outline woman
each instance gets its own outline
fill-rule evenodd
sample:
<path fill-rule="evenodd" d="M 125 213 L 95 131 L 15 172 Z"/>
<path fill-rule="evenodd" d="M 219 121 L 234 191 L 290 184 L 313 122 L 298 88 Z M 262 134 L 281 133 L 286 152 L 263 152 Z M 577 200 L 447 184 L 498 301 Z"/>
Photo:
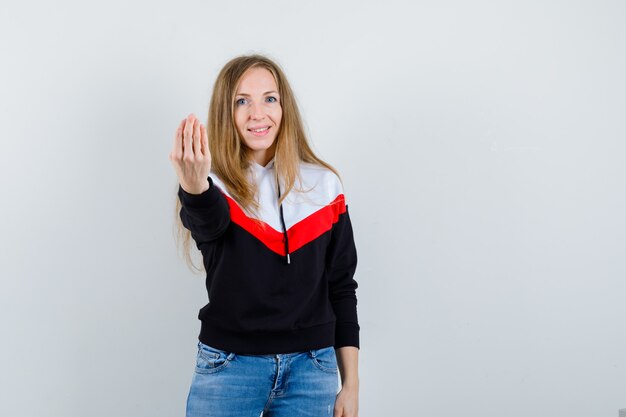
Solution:
<path fill-rule="evenodd" d="M 358 411 L 358 360 L 359 340 L 355 272 L 357 259 L 351 224 L 340 178 L 335 169 L 314 154 L 307 141 L 294 95 L 281 68 L 266 56 L 255 54 L 233 58 L 221 69 L 214 86 L 206 128 L 192 113 L 177 128 L 170 158 L 179 179 L 176 212 L 188 262 L 193 267 L 188 252 L 192 238 L 203 257 L 209 301 L 198 313 L 201 323 L 195 369 L 187 401 L 187 416 L 315 416 L 354 417 Z M 341 377 L 341 389 L 338 394 L 338 372 Z"/>

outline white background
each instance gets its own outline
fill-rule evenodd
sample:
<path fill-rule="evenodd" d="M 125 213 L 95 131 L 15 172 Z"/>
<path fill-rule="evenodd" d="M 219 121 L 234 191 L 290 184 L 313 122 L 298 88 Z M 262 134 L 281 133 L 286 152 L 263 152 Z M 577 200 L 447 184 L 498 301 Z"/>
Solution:
<path fill-rule="evenodd" d="M 585 417 L 615 416 L 626 404 L 626 4 L 622 1 L 495 1 L 361 2 L 238 1 L 234 2 L 26 2 L 2 5 L 0 24 L 1 185 L 0 292 L 1 359 L 0 416 L 182 416 L 194 366 L 198 329 L 197 312 L 208 300 L 202 275 L 192 275 L 177 252 L 173 235 L 176 177 L 168 157 L 177 123 L 191 112 L 205 121 L 212 85 L 219 70 L 232 56 L 255 52 L 267 54 L 282 66 L 295 91 L 316 153 L 338 168 L 343 177 L 359 255 L 357 274 L 361 331 L 360 370 L 360 416 Z"/>

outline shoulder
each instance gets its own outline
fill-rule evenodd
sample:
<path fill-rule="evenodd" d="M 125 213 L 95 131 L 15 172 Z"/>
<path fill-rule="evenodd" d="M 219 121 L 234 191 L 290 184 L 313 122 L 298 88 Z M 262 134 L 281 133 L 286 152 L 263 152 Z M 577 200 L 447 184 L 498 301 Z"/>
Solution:
<path fill-rule="evenodd" d="M 329 195 L 336 196 L 344 192 L 342 183 L 337 175 L 329 169 L 320 165 L 306 162 L 301 162 L 300 167 L 300 173 L 305 187 L 312 187 L 319 188 Z"/>

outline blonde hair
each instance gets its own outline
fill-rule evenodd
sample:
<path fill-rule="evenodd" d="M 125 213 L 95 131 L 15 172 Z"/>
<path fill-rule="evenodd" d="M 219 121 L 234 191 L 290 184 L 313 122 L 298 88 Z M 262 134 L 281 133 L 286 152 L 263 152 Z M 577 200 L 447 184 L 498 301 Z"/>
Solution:
<path fill-rule="evenodd" d="M 215 173 L 225 186 L 231 197 L 246 211 L 256 213 L 259 208 L 259 204 L 256 198 L 256 184 L 249 180 L 247 173 L 251 163 L 251 154 L 237 130 L 234 119 L 235 96 L 240 82 L 247 70 L 259 67 L 267 69 L 273 76 L 277 85 L 282 109 L 282 117 L 276 140 L 274 167 L 275 175 L 283 180 L 285 190 L 281 190 L 280 205 L 294 187 L 299 174 L 299 162 L 305 162 L 315 164 L 329 169 L 341 179 L 336 169 L 315 155 L 308 143 L 295 97 L 285 75 L 280 66 L 268 57 L 258 54 L 238 56 L 227 62 L 218 75 L 214 85 L 206 124 L 211 158 L 211 171 Z M 191 232 L 184 227 L 179 216 L 182 204 L 176 195 L 175 216 L 178 246 L 182 240 L 183 253 L 188 267 L 193 271 L 201 272 L 204 268 L 197 268 L 191 258 Z"/>

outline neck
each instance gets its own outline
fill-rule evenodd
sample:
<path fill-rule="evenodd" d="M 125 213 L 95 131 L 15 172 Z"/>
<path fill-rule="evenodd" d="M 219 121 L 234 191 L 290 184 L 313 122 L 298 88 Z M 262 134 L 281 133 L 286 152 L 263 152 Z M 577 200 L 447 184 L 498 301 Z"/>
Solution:
<path fill-rule="evenodd" d="M 264 150 L 254 151 L 251 156 L 251 159 L 258 164 L 265 167 L 268 163 L 274 157 L 275 153 L 275 143 L 269 148 Z"/>

